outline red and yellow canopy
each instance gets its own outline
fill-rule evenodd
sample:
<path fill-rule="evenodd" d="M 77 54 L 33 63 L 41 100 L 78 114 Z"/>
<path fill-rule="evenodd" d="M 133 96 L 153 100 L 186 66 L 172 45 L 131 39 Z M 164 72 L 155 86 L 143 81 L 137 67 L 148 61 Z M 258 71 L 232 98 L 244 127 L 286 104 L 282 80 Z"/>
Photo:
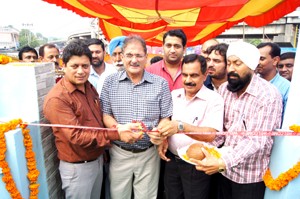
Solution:
<path fill-rule="evenodd" d="M 108 41 L 117 36 L 133 34 L 139 34 L 145 39 L 148 45 L 157 46 L 162 44 L 162 37 L 165 32 L 171 29 L 179 28 L 183 29 L 188 38 L 188 46 L 198 45 L 209 39 L 217 36 L 227 29 L 243 21 L 250 26 L 258 27 L 263 26 L 276 20 L 293 11 L 300 6 L 300 0 L 185 0 L 125 0 L 42 0 L 75 12 L 84 17 L 98 17 L 100 26 Z"/>

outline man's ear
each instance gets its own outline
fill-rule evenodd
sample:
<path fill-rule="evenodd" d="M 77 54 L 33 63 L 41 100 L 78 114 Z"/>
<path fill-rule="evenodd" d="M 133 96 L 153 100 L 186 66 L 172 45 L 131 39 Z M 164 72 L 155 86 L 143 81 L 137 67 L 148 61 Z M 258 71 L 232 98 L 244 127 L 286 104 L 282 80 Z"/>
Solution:
<path fill-rule="evenodd" d="M 273 61 L 273 65 L 277 68 L 278 64 L 279 64 L 280 58 L 279 56 L 275 56 L 273 59 L 274 63 Z"/>

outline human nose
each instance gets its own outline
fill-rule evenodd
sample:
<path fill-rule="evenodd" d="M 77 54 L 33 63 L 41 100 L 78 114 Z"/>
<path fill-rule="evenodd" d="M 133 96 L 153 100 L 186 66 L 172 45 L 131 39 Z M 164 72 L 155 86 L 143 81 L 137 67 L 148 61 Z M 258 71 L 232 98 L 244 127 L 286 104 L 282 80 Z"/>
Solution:
<path fill-rule="evenodd" d="M 191 83 L 192 81 L 191 77 L 190 76 L 186 76 L 185 81 L 187 83 Z"/>
<path fill-rule="evenodd" d="M 119 61 L 121 61 L 121 54 L 117 54 L 116 56 L 116 60 Z"/>
<path fill-rule="evenodd" d="M 287 71 L 287 68 L 285 64 L 281 69 L 281 71 Z"/>
<path fill-rule="evenodd" d="M 213 66 L 214 64 L 213 60 L 207 60 L 207 66 Z"/>
<path fill-rule="evenodd" d="M 228 73 L 231 72 L 235 70 L 233 64 L 227 64 L 227 69 Z"/>
<path fill-rule="evenodd" d="M 80 65 L 77 69 L 77 73 L 80 74 L 84 73 L 83 72 L 83 67 L 81 66 Z"/>
<path fill-rule="evenodd" d="M 171 52 L 175 52 L 175 47 L 173 46 L 171 46 L 170 50 Z"/>
<path fill-rule="evenodd" d="M 92 55 L 92 57 L 96 57 L 97 56 L 96 52 L 93 52 Z"/>
<path fill-rule="evenodd" d="M 57 62 L 59 59 L 60 58 L 54 57 L 53 57 L 52 61 L 55 62 Z"/>

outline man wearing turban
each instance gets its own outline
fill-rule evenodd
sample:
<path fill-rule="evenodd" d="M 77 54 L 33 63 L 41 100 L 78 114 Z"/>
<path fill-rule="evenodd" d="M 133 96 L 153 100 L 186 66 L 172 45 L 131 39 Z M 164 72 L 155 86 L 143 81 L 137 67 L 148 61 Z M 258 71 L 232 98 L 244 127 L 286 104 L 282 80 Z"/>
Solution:
<path fill-rule="evenodd" d="M 126 37 L 124 36 L 120 36 L 113 38 L 110 42 L 108 48 L 109 46 L 109 53 L 113 61 L 113 64 L 116 68 L 119 71 L 124 69 L 124 67 L 123 63 L 121 59 L 122 47 L 124 43 L 124 41 Z"/>
<path fill-rule="evenodd" d="M 249 136 L 243 135 L 243 131 L 257 132 L 262 131 L 271 131 L 280 127 L 281 123 L 282 103 L 282 99 L 278 90 L 267 81 L 257 76 L 254 72 L 259 62 L 260 56 L 259 50 L 253 45 L 245 42 L 235 42 L 230 44 L 227 53 L 227 73 L 228 81 L 220 86 L 219 91 L 225 101 L 224 128 L 224 132 L 237 132 L 242 135 L 233 135 L 217 136 L 214 142 L 217 146 L 223 143 L 227 150 L 218 158 L 214 157 L 204 150 L 206 157 L 206 161 L 191 160 L 197 164 L 196 168 L 203 171 L 208 174 L 212 174 L 220 171 L 222 174 L 220 185 L 222 198 L 227 199 L 235 198 L 252 199 L 264 199 L 265 185 L 263 181 L 263 177 L 268 166 L 273 142 L 272 136 Z"/>

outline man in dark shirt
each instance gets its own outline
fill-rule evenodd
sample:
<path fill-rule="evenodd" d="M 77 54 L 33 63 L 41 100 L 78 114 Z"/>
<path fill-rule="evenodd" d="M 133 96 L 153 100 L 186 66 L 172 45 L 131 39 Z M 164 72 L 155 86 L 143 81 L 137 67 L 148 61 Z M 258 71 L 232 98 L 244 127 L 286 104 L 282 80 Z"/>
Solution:
<path fill-rule="evenodd" d="M 117 125 L 115 129 L 97 129 L 53 127 L 53 132 L 60 162 L 59 168 L 62 181 L 62 188 L 65 192 L 65 198 L 76 198 L 80 199 L 85 198 L 100 199 L 103 169 L 103 160 L 102 156 L 105 146 L 109 145 L 111 140 L 120 140 L 132 143 L 139 139 L 138 134 L 132 133 L 131 129 L 136 129 L 138 124 L 130 124 Z M 90 73 L 90 65 L 92 58 L 89 48 L 80 40 L 69 44 L 64 50 L 63 55 L 63 67 L 65 75 L 52 89 L 45 98 L 43 110 L 46 118 L 53 124 L 94 127 L 103 127 L 102 114 L 100 105 L 99 96 L 94 87 L 87 81 Z"/>

